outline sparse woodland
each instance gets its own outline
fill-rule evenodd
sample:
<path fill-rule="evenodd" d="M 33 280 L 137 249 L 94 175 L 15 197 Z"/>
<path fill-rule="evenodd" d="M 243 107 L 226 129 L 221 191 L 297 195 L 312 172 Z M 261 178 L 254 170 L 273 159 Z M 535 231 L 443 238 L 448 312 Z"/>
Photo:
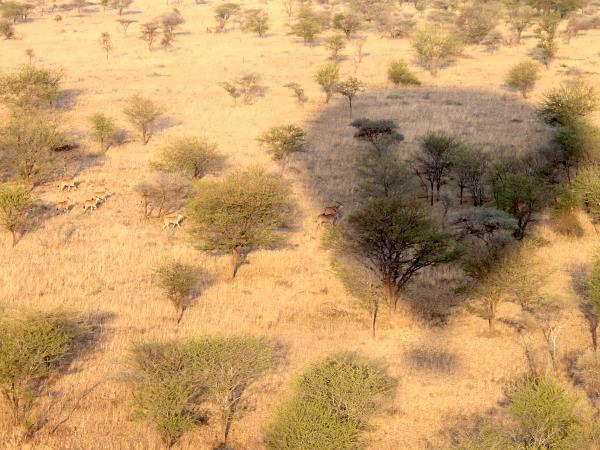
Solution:
<path fill-rule="evenodd" d="M 1 1 L 0 8 L 0 448 L 315 450 L 465 449 L 600 450 L 600 238 L 600 3 L 596 0 L 415 1 L 369 0 L 194 0 Z"/>

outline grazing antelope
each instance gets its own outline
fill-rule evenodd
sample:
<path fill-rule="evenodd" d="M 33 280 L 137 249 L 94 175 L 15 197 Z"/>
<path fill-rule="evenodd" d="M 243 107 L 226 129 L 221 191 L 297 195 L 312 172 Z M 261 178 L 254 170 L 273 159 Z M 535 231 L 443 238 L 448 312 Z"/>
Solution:
<path fill-rule="evenodd" d="M 113 195 L 113 193 L 108 191 L 109 190 L 105 189 L 101 191 L 94 191 L 93 194 L 94 198 L 95 198 L 102 202 L 106 201 L 107 198 Z"/>
<path fill-rule="evenodd" d="M 163 217 L 164 224 L 163 229 L 167 229 L 173 227 L 173 228 L 178 227 L 180 227 L 181 223 L 185 217 L 180 214 L 176 213 L 174 214 L 167 215 Z"/>
<path fill-rule="evenodd" d="M 97 209 L 97 208 L 100 203 L 98 199 L 94 197 L 95 198 L 85 200 L 83 206 L 84 212 L 89 211 L 91 212 L 92 210 Z"/>
<path fill-rule="evenodd" d="M 66 200 L 58 202 L 56 205 L 56 213 L 58 214 L 71 212 L 70 211 L 69 199 L 67 198 Z"/>
<path fill-rule="evenodd" d="M 74 179 L 68 180 L 63 180 L 59 182 L 58 187 L 60 191 L 68 190 L 69 191 L 72 189 L 77 189 L 79 183 L 79 179 L 76 177 L 72 178 Z"/>
<path fill-rule="evenodd" d="M 322 213 L 324 214 L 320 214 L 317 218 L 317 225 L 318 229 L 322 224 L 329 224 L 333 226 L 334 226 L 337 220 L 337 214 L 328 214 Z"/>
<path fill-rule="evenodd" d="M 324 213 L 327 214 L 331 214 L 338 215 L 341 213 L 343 206 L 340 202 L 336 202 L 336 204 L 335 205 L 327 206 L 324 208 Z"/>

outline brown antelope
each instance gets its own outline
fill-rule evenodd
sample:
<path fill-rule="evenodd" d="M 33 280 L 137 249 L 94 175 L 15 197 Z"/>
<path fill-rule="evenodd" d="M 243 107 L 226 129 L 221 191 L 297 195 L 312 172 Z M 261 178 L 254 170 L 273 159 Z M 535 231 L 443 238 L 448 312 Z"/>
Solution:
<path fill-rule="evenodd" d="M 59 182 L 58 187 L 60 191 L 68 190 L 69 191 L 72 189 L 77 189 L 79 183 L 79 179 L 76 177 L 72 178 L 74 179 L 68 180 L 63 180 Z"/>
<path fill-rule="evenodd" d="M 164 224 L 163 229 L 167 229 L 173 227 L 173 228 L 178 227 L 180 227 L 181 223 L 185 217 L 180 214 L 176 213 L 174 214 L 170 214 L 163 217 Z"/>
<path fill-rule="evenodd" d="M 327 206 L 324 208 L 324 213 L 327 214 L 339 215 L 341 213 L 343 206 L 340 202 L 336 202 L 336 204 L 335 205 Z"/>
<path fill-rule="evenodd" d="M 58 214 L 71 212 L 70 211 L 69 199 L 67 198 L 66 200 L 58 202 L 56 205 L 56 213 Z"/>
<path fill-rule="evenodd" d="M 106 201 L 107 198 L 113 195 L 113 193 L 108 191 L 109 190 L 105 189 L 101 191 L 94 191 L 93 194 L 94 198 L 95 198 L 102 202 Z"/>
<path fill-rule="evenodd" d="M 97 209 L 97 208 L 100 203 L 100 201 L 95 197 L 90 199 L 85 200 L 83 206 L 84 212 L 88 211 L 90 212 L 95 209 Z"/>
<path fill-rule="evenodd" d="M 337 222 L 337 214 L 328 214 L 322 213 L 324 214 L 320 214 L 317 218 L 317 225 L 318 229 L 322 224 L 331 224 L 329 225 L 335 226 L 336 220 Z"/>

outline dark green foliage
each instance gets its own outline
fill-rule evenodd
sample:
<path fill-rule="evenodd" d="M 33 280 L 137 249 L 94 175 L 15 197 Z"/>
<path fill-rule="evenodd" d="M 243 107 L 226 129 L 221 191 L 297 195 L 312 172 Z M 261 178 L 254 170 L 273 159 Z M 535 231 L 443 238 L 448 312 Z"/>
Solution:
<path fill-rule="evenodd" d="M 273 159 L 277 161 L 285 161 L 293 153 L 304 151 L 305 141 L 305 132 L 300 128 L 293 125 L 283 125 L 285 126 L 274 127 L 261 136 L 258 141 L 266 145 L 269 149 L 273 156 Z"/>
<path fill-rule="evenodd" d="M 353 121 L 351 124 L 357 130 L 354 135 L 356 139 L 369 142 L 379 155 L 390 149 L 393 144 L 398 143 L 404 140 L 404 136 L 396 131 L 398 128 L 395 122 L 391 120 L 373 120 L 365 118 L 361 118 Z"/>
<path fill-rule="evenodd" d="M 0 226 L 5 230 L 11 233 L 12 237 L 12 245 L 15 246 L 19 235 L 29 222 L 31 213 L 35 205 L 35 201 L 28 190 L 22 187 L 6 185 L 0 185 Z"/>
<path fill-rule="evenodd" d="M 485 183 L 488 170 L 490 157 L 487 152 L 478 147 L 474 147 L 467 145 L 460 145 L 451 152 L 450 157 L 450 170 L 454 178 L 459 189 L 459 199 L 461 206 L 463 203 L 465 189 L 469 192 L 474 206 L 482 206 L 485 200 Z"/>
<path fill-rule="evenodd" d="M 557 161 L 564 167 L 569 181 L 571 178 L 571 167 L 576 169 L 583 163 L 595 163 L 598 159 L 600 148 L 600 131 L 598 128 L 584 120 L 576 120 L 560 128 L 554 134 L 553 141 L 557 144 L 559 152 L 556 157 Z"/>
<path fill-rule="evenodd" d="M 450 221 L 452 225 L 456 227 L 460 238 L 472 237 L 477 239 L 486 246 L 491 246 L 502 245 L 506 238 L 506 234 L 510 235 L 517 227 L 517 220 L 509 214 L 501 210 L 487 207 L 473 207 L 453 214 Z"/>
<path fill-rule="evenodd" d="M 400 85 L 407 86 L 418 86 L 422 84 L 416 77 L 408 68 L 407 64 L 402 60 L 395 60 L 390 62 L 388 69 L 388 79 L 396 86 Z"/>
<path fill-rule="evenodd" d="M 0 100 L 10 105 L 25 108 L 37 108 L 51 105 L 57 98 L 59 93 L 61 74 L 50 70 L 34 67 L 29 65 L 23 67 L 16 74 L 0 76 Z"/>
<path fill-rule="evenodd" d="M 523 174 L 516 173 L 507 175 L 493 184 L 493 189 L 496 206 L 514 216 L 517 220 L 517 229 L 515 236 L 521 239 L 525 234 L 527 226 L 535 219 L 535 215 L 541 211 L 550 204 L 554 196 L 554 188 L 546 179 L 539 177 Z"/>
<path fill-rule="evenodd" d="M 376 271 L 385 290 L 390 305 L 396 306 L 400 292 L 413 277 L 424 268 L 452 261 L 456 258 L 457 254 L 448 235 L 438 230 L 437 226 L 431 221 L 422 205 L 416 201 L 399 197 L 389 197 L 372 200 L 349 217 L 350 235 L 358 251 Z"/>
<path fill-rule="evenodd" d="M 15 425 L 26 425 L 28 421 L 28 414 L 45 387 L 44 383 L 57 373 L 61 366 L 67 363 L 76 348 L 89 333 L 90 329 L 85 319 L 74 313 L 58 311 L 47 313 L 31 314 L 15 316 L 5 316 L 0 319 L 0 390 L 8 406 Z"/>
<path fill-rule="evenodd" d="M 446 181 L 452 162 L 453 154 L 459 150 L 464 144 L 452 135 L 445 132 L 430 132 L 421 138 L 421 151 L 414 156 L 413 164 L 417 175 L 423 182 L 428 187 L 430 199 L 430 205 L 434 204 L 434 193 L 437 193 L 435 200 L 439 201 L 441 187 Z"/>
<path fill-rule="evenodd" d="M 223 160 L 223 156 L 218 153 L 216 149 L 216 145 L 204 139 L 189 137 L 184 137 L 178 139 L 163 149 L 160 154 L 159 161 L 155 164 L 159 169 L 171 172 L 183 174 L 194 179 L 199 179 L 218 167 Z"/>
<path fill-rule="evenodd" d="M 572 191 L 579 201 L 580 205 L 584 206 L 586 211 L 591 215 L 594 220 L 598 220 L 600 217 L 600 174 L 597 166 L 593 165 L 589 165 L 580 170 L 576 179 L 572 185 Z"/>
<path fill-rule="evenodd" d="M 163 290 L 166 296 L 176 310 L 178 324 L 180 322 L 187 306 L 187 301 L 192 295 L 199 280 L 198 271 L 194 266 L 176 261 L 172 261 L 162 265 L 155 270 L 155 275 L 157 276 L 159 285 Z"/>
<path fill-rule="evenodd" d="M 227 176 L 223 181 L 200 181 L 196 186 L 196 191 L 189 201 L 187 207 L 188 215 L 191 223 L 190 230 L 192 237 L 202 249 L 231 253 L 233 260 L 233 276 L 235 276 L 240 262 L 242 250 L 270 246 L 279 241 L 281 236 L 277 231 L 283 224 L 289 210 L 288 190 L 278 177 L 256 169 Z"/>

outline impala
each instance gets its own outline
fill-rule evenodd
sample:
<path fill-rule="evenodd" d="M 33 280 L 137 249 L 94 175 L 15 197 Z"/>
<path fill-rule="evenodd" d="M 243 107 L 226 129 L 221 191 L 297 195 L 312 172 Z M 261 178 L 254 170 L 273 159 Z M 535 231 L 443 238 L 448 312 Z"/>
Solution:
<path fill-rule="evenodd" d="M 98 200 L 103 202 L 104 201 L 109 197 L 113 195 L 113 193 L 108 191 L 109 190 L 105 189 L 101 191 L 94 191 L 93 194 L 94 198 L 98 199 Z"/>
<path fill-rule="evenodd" d="M 343 206 L 340 202 L 336 202 L 336 204 L 335 205 L 327 206 L 324 208 L 324 213 L 327 214 L 339 215 L 340 214 L 343 207 Z"/>
<path fill-rule="evenodd" d="M 87 211 L 91 211 L 97 208 L 100 203 L 98 199 L 94 197 L 95 198 L 85 200 L 83 206 L 84 212 Z"/>
<path fill-rule="evenodd" d="M 174 214 L 170 214 L 163 217 L 164 225 L 162 229 L 174 227 L 172 228 L 178 227 L 182 224 L 181 223 L 185 217 L 180 214 L 176 213 Z"/>
<path fill-rule="evenodd" d="M 59 182 L 58 186 L 60 191 L 75 189 L 77 189 L 79 182 L 79 178 L 75 177 L 70 180 L 63 180 Z"/>
<path fill-rule="evenodd" d="M 324 213 L 317 216 L 317 227 L 319 227 L 323 224 L 329 224 L 333 226 L 335 225 L 337 218 L 337 214 L 326 214 Z"/>
<path fill-rule="evenodd" d="M 66 212 L 66 213 L 70 212 L 69 198 L 68 200 L 61 201 L 56 204 L 56 213 L 59 214 Z"/>

